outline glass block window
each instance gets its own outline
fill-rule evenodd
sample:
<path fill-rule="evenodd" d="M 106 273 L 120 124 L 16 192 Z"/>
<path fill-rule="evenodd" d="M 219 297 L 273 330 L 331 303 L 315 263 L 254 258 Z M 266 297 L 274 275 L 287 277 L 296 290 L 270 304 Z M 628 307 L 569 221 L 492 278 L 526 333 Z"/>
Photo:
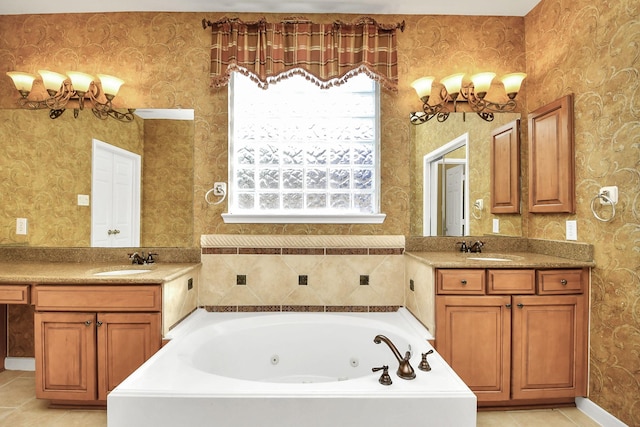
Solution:
<path fill-rule="evenodd" d="M 364 74 L 352 78 L 345 84 L 322 90 L 301 76 L 294 76 L 271 85 L 265 90 L 260 88 L 246 76 L 234 72 L 230 85 L 229 176 L 229 213 L 238 214 L 272 215 L 379 214 L 379 91 L 376 83 Z"/>

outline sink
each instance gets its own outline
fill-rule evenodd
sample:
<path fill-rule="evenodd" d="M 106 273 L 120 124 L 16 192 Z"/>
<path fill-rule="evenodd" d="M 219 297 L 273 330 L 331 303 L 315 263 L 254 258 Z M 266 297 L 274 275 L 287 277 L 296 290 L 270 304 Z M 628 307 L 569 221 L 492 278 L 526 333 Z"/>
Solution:
<path fill-rule="evenodd" d="M 505 262 L 514 261 L 511 259 L 495 257 L 468 257 L 465 259 L 469 260 L 482 261 L 494 261 Z"/>
<path fill-rule="evenodd" d="M 101 272 L 93 273 L 94 276 L 113 276 L 130 275 L 146 273 L 152 271 L 151 269 L 121 269 L 117 270 L 103 271 Z"/>
<path fill-rule="evenodd" d="M 522 259 L 522 257 L 514 255 L 510 255 L 499 253 L 479 253 L 477 254 L 472 254 L 465 259 L 471 261 L 480 261 L 503 262 L 512 262 L 519 259 Z"/>

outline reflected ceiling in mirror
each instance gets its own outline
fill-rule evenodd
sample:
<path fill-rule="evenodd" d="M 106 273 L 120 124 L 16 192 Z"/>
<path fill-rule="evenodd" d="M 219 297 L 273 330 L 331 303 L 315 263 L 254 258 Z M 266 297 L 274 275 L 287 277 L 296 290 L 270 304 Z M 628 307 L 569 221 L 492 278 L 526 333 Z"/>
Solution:
<path fill-rule="evenodd" d="M 493 215 L 489 213 L 490 193 L 490 151 L 491 131 L 496 128 L 519 118 L 521 114 L 515 113 L 506 113 L 496 114 L 494 122 L 486 122 L 475 114 L 471 113 L 452 113 L 448 120 L 444 122 L 428 122 L 420 126 L 412 126 L 411 157 L 411 236 L 424 236 L 424 171 L 423 160 L 424 156 L 468 132 L 469 136 L 468 146 L 469 168 L 468 184 L 469 190 L 469 229 L 466 235 L 480 235 L 493 234 L 493 219 L 498 219 L 500 228 L 497 234 L 511 236 L 522 236 L 522 223 L 520 215 Z M 483 200 L 483 210 L 478 210 L 471 207 L 479 200 Z"/>
<path fill-rule="evenodd" d="M 78 205 L 78 195 L 91 195 L 91 148 L 93 137 L 142 156 L 141 247 L 193 247 L 193 219 L 194 131 L 193 110 L 165 110 L 146 120 L 137 115 L 133 122 L 125 123 L 112 120 L 99 120 L 89 112 L 82 111 L 75 120 L 72 114 L 64 114 L 54 120 L 50 119 L 47 110 L 0 110 L 0 137 L 5 155 L 0 156 L 0 245 L 10 246 L 15 245 L 39 247 L 89 247 L 91 239 L 91 207 Z M 28 222 L 27 235 L 16 235 L 16 218 L 26 218 Z M 141 110 L 140 115 L 151 115 L 153 110 Z"/>

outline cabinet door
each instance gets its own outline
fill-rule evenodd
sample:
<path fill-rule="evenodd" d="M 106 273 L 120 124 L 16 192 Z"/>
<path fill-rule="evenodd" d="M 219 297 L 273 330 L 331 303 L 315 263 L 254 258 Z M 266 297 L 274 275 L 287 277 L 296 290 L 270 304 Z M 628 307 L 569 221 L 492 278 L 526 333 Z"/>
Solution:
<path fill-rule="evenodd" d="M 106 400 L 107 394 L 155 353 L 161 347 L 161 313 L 100 313 L 98 317 L 98 400 Z"/>
<path fill-rule="evenodd" d="M 492 131 L 491 139 L 491 213 L 497 214 L 506 213 L 520 213 L 520 119 L 500 127 Z"/>
<path fill-rule="evenodd" d="M 35 313 L 36 397 L 54 400 L 69 400 L 80 401 L 96 399 L 96 345 L 95 313 L 54 313 Z"/>
<path fill-rule="evenodd" d="M 566 296 L 519 296 L 513 298 L 513 369 L 512 398 L 519 399 L 558 398 L 581 396 L 586 395 L 586 328 L 587 322 L 584 295 L 568 295 Z"/>
<path fill-rule="evenodd" d="M 564 212 L 575 213 L 573 118 L 573 104 L 572 95 L 568 95 L 560 99 L 538 109 L 529 115 L 529 210 L 533 213 Z"/>
<path fill-rule="evenodd" d="M 503 401 L 509 399 L 510 387 L 510 353 L 511 313 L 509 296 L 462 297 L 458 296 L 437 296 L 436 301 L 436 349 L 454 370 L 476 395 L 479 401 Z"/>

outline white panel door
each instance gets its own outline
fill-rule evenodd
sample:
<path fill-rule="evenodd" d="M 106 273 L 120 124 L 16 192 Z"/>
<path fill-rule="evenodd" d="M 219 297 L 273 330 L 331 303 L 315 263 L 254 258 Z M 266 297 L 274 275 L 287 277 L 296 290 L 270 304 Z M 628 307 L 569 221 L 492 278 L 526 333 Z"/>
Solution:
<path fill-rule="evenodd" d="M 94 139 L 93 144 L 92 201 L 92 247 L 138 247 L 140 242 L 140 169 L 141 157 L 136 154 Z"/>

